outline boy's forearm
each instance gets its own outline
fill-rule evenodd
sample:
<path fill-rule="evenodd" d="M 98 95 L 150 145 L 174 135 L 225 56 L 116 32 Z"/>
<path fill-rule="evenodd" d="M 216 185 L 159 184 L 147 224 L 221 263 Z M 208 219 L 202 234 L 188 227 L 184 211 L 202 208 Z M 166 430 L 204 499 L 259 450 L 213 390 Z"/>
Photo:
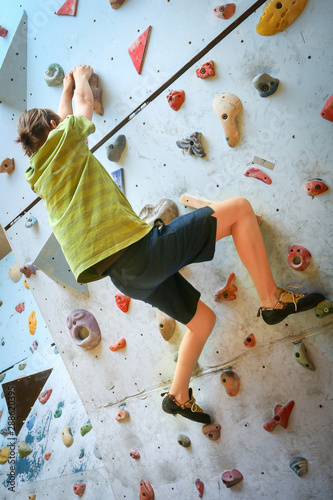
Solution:
<path fill-rule="evenodd" d="M 63 120 L 69 115 L 73 114 L 72 101 L 73 93 L 70 91 L 64 90 L 61 96 L 58 110 L 58 114 L 61 118 Z"/>
<path fill-rule="evenodd" d="M 75 86 L 74 101 L 77 99 L 83 100 L 92 104 L 93 104 L 93 96 L 91 88 L 87 79 L 85 78 L 79 78 L 75 80 L 76 88 Z"/>

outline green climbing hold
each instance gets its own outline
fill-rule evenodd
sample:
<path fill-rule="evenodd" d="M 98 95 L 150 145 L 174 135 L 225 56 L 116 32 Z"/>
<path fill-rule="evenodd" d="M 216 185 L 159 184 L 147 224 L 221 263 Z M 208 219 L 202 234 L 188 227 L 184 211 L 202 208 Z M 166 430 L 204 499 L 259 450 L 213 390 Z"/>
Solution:
<path fill-rule="evenodd" d="M 19 370 L 23 370 L 26 366 L 26 363 L 22 363 L 20 364 L 19 364 L 18 368 Z"/>
<path fill-rule="evenodd" d="M 59 408 L 55 411 L 54 416 L 55 418 L 59 418 L 62 414 L 62 410 L 63 409 Z"/>
<path fill-rule="evenodd" d="M 0 373 L 0 383 L 2 383 L 2 382 L 5 378 L 6 377 L 6 373 L 2 373 L 1 375 Z"/>
<path fill-rule="evenodd" d="M 83 426 L 82 426 L 80 430 L 81 434 L 81 436 L 83 436 L 89 432 L 92 428 L 92 424 L 87 424 Z"/>
<path fill-rule="evenodd" d="M 18 445 L 18 451 L 21 458 L 23 458 L 27 456 L 32 453 L 33 450 L 32 449 L 25 441 L 21 441 Z"/>
<path fill-rule="evenodd" d="M 309 358 L 308 353 L 307 355 L 307 350 L 303 342 L 301 341 L 302 342 L 297 342 L 294 349 L 294 355 L 298 363 L 300 363 L 302 366 L 311 370 L 315 370 L 316 369 L 314 365 Z"/>

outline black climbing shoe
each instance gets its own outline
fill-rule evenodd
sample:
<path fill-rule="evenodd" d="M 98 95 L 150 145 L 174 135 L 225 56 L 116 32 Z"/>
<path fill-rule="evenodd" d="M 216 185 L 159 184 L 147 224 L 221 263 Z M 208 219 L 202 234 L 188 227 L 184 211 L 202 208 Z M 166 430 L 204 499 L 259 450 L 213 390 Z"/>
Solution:
<path fill-rule="evenodd" d="M 189 390 L 189 399 L 186 403 L 182 404 L 178 403 L 173 395 L 169 394 L 163 399 L 162 405 L 162 409 L 167 413 L 175 415 L 179 414 L 184 417 L 197 422 L 204 424 L 208 424 L 212 421 L 209 415 L 203 412 L 203 410 L 197 405 L 193 395 L 191 387 Z"/>
<path fill-rule="evenodd" d="M 284 320 L 288 315 L 303 312 L 313 308 L 325 298 L 321 293 L 312 293 L 308 294 L 296 293 L 292 291 L 287 286 L 286 290 L 279 288 L 276 290 L 277 303 L 273 309 L 260 307 L 257 314 L 258 318 L 261 312 L 263 320 L 270 325 L 274 325 Z"/>

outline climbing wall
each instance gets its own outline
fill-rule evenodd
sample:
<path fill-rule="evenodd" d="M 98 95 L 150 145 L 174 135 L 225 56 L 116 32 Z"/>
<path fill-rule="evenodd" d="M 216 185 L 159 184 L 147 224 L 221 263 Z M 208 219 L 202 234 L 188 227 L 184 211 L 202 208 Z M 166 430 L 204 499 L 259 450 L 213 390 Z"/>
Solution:
<path fill-rule="evenodd" d="M 2 385 L 0 404 L 0 484 L 1 498 L 28 498 L 28 495 L 36 494 L 38 498 L 55 498 L 62 496 L 68 499 L 81 484 L 85 485 L 87 490 L 86 498 L 92 499 L 104 495 L 113 500 L 113 493 L 101 457 L 90 421 L 49 332 L 30 290 L 22 275 L 20 281 L 12 281 L 7 272 L 17 264 L 14 256 L 11 252 L 0 263 L 1 304 L 0 379 Z M 7 462 L 3 462 L 6 452 L 10 454 Z M 31 322 L 31 315 L 34 311 L 35 321 Z M 15 403 L 11 400 L 15 391 Z M 14 411 L 18 419 L 12 417 Z"/>
<path fill-rule="evenodd" d="M 203 498 L 218 500 L 236 492 L 239 499 L 331 498 L 332 468 L 330 431 L 332 360 L 332 265 L 330 254 L 332 235 L 332 122 L 320 114 L 332 92 L 333 6 L 329 0 L 309 0 L 297 19 L 282 32 L 264 36 L 255 31 L 263 10 L 262 5 L 185 71 L 171 78 L 252 5 L 249 0 L 236 1 L 236 11 L 228 20 L 215 15 L 216 2 L 127 0 L 119 9 L 113 9 L 107 0 L 78 2 L 75 16 L 56 15 L 63 2 L 56 0 L 13 3 L 27 13 L 27 107 L 57 108 L 62 87 L 47 85 L 43 77 L 50 63 L 59 63 L 66 72 L 81 63 L 91 64 L 99 78 L 104 114 L 94 113 L 95 134 L 88 139 L 91 148 L 120 124 L 124 124 L 94 153 L 110 173 L 123 168 L 125 193 L 137 213 L 147 204 L 156 205 L 163 197 L 175 201 L 181 214 L 194 210 L 193 203 L 179 203 L 182 194 L 217 201 L 244 195 L 263 219 L 261 227 L 274 276 L 280 286 L 294 285 L 322 292 L 328 300 L 320 319 L 312 310 L 271 327 L 255 316 L 260 303 L 252 282 L 237 256 L 231 238 L 218 243 L 213 262 L 188 266 L 182 274 L 202 292 L 202 300 L 216 312 L 217 324 L 203 351 L 191 383 L 199 404 L 211 415 L 216 428 L 221 426 L 220 435 L 205 435 L 200 424 L 162 413 L 161 402 L 170 387 L 175 365 L 175 357 L 185 328 L 179 324 L 168 342 L 159 333 L 155 309 L 132 299 L 126 314 L 116 306 L 116 289 L 108 279 L 88 285 L 88 294 L 56 282 L 40 270 L 26 279 L 91 423 L 115 499 L 139 499 L 142 478 L 152 485 L 156 499 L 198 499 L 197 478 L 204 484 Z M 16 122 L 22 110 L 3 100 L 0 106 L 1 128 L 6 139 L 1 147 L 3 158 L 15 158 L 15 171 L 1 174 L 2 223 L 20 266 L 35 260 L 52 234 L 41 201 L 17 218 L 36 198 L 23 179 L 27 161 L 14 141 Z M 102 341 L 91 351 L 78 346 L 71 337 L 65 319 L 75 309 L 86 309 L 97 319 Z M 152 26 L 140 75 L 136 69 L 128 49 L 148 28 Z M 215 291 L 226 283 L 229 274 L 234 272 L 235 300 L 214 301 Z M 295 244 L 311 252 L 311 261 L 305 270 L 298 269 L 306 258 L 288 260 L 288 249 Z M 126 136 L 126 146 L 117 162 L 108 160 L 108 153 L 121 133 Z M 291 410 L 288 425 L 264 428 L 281 409 L 278 405 Z M 221 480 L 222 473 L 235 469 L 242 473 L 243 480 L 228 490 Z M 224 383 L 230 370 L 239 376 L 239 394 L 229 397 Z M 178 111 L 171 109 L 169 92 L 184 90 L 186 99 Z M 206 79 L 199 78 L 203 64 L 213 61 L 215 74 Z M 54 445 L 62 449 L 63 461 L 68 464 L 72 447 L 65 447 L 59 435 Z M 189 154 L 193 133 L 201 133 L 201 144 L 194 148 L 200 155 Z M 75 471 L 64 466 L 52 469 L 52 478 Z M 150 104 L 141 106 L 169 79 L 170 83 Z M 298 455 L 306 459 L 308 471 L 301 476 L 305 462 L 299 459 L 292 470 L 289 462 Z M 113 352 L 109 347 L 125 337 L 127 347 Z M 219 96 L 227 93 L 233 105 L 224 110 Z M 314 198 L 303 187 L 312 178 L 322 179 L 313 183 Z M 58 498 L 51 486 L 47 497 L 39 489 L 36 498 Z M 39 223 L 26 228 L 26 217 L 34 216 Z M 97 480 L 82 496 L 88 498 L 96 486 Z M 55 480 L 43 475 L 43 484 L 53 485 Z M 115 420 L 121 411 L 129 413 L 125 420 Z M 73 415 L 69 413 L 63 427 L 71 425 Z M 87 485 L 88 469 L 79 473 Z M 140 459 L 130 456 L 134 447 L 139 451 Z M 70 484 L 66 498 L 75 497 Z M 113 498 L 108 492 L 94 498 Z M 232 124 L 226 130 L 226 113 Z M 4 16 L 11 6 L 1 6 Z M 2 484 L 5 498 L 12 498 Z M 252 333 L 257 344 L 250 348 Z M 75 431 L 82 425 L 75 418 Z M 180 445 L 190 438 L 190 447 Z M 5 474 L 8 463 L 0 467 Z M 323 182 L 329 189 L 323 193 Z M 305 347 L 308 358 L 303 361 Z"/>

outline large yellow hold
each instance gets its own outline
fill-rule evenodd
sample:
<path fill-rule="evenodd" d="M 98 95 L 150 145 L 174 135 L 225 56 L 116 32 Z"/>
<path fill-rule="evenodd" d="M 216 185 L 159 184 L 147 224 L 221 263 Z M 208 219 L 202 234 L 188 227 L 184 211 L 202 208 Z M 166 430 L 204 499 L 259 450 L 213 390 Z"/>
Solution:
<path fill-rule="evenodd" d="M 273 35 L 284 30 L 295 21 L 302 11 L 306 4 L 307 0 L 268 0 L 264 8 L 263 13 L 256 28 L 258 34 L 266 36 Z"/>

